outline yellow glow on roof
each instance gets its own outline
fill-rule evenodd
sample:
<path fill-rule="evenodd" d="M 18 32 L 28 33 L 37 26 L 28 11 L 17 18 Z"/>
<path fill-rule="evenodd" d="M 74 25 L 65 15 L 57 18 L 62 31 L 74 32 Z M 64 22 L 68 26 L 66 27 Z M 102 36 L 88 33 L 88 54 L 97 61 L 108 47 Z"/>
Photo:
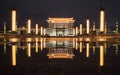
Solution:
<path fill-rule="evenodd" d="M 73 17 L 69 18 L 51 18 L 49 17 L 47 21 L 47 22 L 56 23 L 70 23 L 68 22 L 72 23 L 76 20 L 73 20 Z"/>

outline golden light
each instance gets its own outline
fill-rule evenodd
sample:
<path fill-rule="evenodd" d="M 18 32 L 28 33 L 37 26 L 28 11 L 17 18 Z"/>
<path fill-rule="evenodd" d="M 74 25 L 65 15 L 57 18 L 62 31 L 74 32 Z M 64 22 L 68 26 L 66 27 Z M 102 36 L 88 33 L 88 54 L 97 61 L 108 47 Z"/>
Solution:
<path fill-rule="evenodd" d="M 99 38 L 98 41 L 107 41 L 107 39 L 105 38 Z"/>
<path fill-rule="evenodd" d="M 44 27 L 44 37 L 46 33 L 46 29 Z"/>
<path fill-rule="evenodd" d="M 6 22 L 4 22 L 4 34 L 6 34 Z"/>
<path fill-rule="evenodd" d="M 12 66 L 16 66 L 16 45 L 12 45 Z"/>
<path fill-rule="evenodd" d="M 119 30 L 118 27 L 118 20 L 116 23 L 116 33 L 117 35 Z"/>
<path fill-rule="evenodd" d="M 76 35 L 78 35 L 78 27 L 76 27 Z"/>
<path fill-rule="evenodd" d="M 38 53 L 38 41 L 36 41 L 36 53 Z"/>
<path fill-rule="evenodd" d="M 100 32 L 104 32 L 104 28 L 105 26 L 104 27 L 105 23 L 105 14 L 104 10 L 101 10 L 100 13 Z"/>
<path fill-rule="evenodd" d="M 16 31 L 16 11 L 14 10 L 12 10 L 12 31 Z"/>
<path fill-rule="evenodd" d="M 27 51 L 28 57 L 31 57 L 31 43 L 27 43 Z"/>
<path fill-rule="evenodd" d="M 28 25 L 27 26 L 28 30 L 27 28 L 27 33 L 30 34 L 31 32 L 31 21 L 32 20 L 28 19 Z"/>
<path fill-rule="evenodd" d="M 95 46 L 93 46 L 93 56 L 95 53 Z"/>
<path fill-rule="evenodd" d="M 75 38 L 73 38 L 73 48 L 75 48 Z"/>
<path fill-rule="evenodd" d="M 79 41 L 83 41 L 83 38 L 79 38 Z"/>
<path fill-rule="evenodd" d="M 86 57 L 89 58 L 89 50 L 90 46 L 89 48 L 89 43 L 87 43 L 86 46 Z"/>
<path fill-rule="evenodd" d="M 41 27 L 41 35 L 43 35 L 43 27 Z"/>
<path fill-rule="evenodd" d="M 89 38 L 85 38 L 85 41 L 91 41 L 91 39 Z"/>
<path fill-rule="evenodd" d="M 44 38 L 44 48 L 46 48 L 46 38 Z"/>
<path fill-rule="evenodd" d="M 82 24 L 80 24 L 80 35 L 82 35 Z"/>
<path fill-rule="evenodd" d="M 82 42 L 80 42 L 80 47 L 79 50 L 80 48 L 80 53 L 82 53 Z"/>
<path fill-rule="evenodd" d="M 9 41 L 12 42 L 18 42 L 18 38 L 10 38 Z"/>
<path fill-rule="evenodd" d="M 76 51 L 78 48 L 78 39 L 77 37 L 75 43 L 76 41 Z"/>
<path fill-rule="evenodd" d="M 40 39 L 41 47 L 41 51 L 43 48 L 43 42 L 42 44 L 43 39 L 41 37 Z"/>
<path fill-rule="evenodd" d="M 104 46 L 102 44 L 100 47 L 100 66 L 104 66 Z"/>
<path fill-rule="evenodd" d="M 6 45 L 7 45 L 5 41 L 4 43 L 4 54 L 6 54 Z"/>
<path fill-rule="evenodd" d="M 96 30 L 95 23 L 94 21 L 93 26 L 93 31 L 95 31 Z"/>
<path fill-rule="evenodd" d="M 116 55 L 117 55 L 119 51 L 118 52 L 119 49 L 118 44 L 115 45 L 116 49 Z"/>
<path fill-rule="evenodd" d="M 32 40 L 32 38 L 26 38 L 27 43 L 28 42 L 31 42 Z"/>
<path fill-rule="evenodd" d="M 39 38 L 35 38 L 35 41 L 38 42 L 39 40 Z"/>
<path fill-rule="evenodd" d="M 36 24 L 36 35 L 38 35 L 38 24 Z"/>
<path fill-rule="evenodd" d="M 90 20 L 88 19 L 86 20 L 87 24 L 86 29 L 87 30 L 87 34 L 89 34 L 90 28 Z"/>
<path fill-rule="evenodd" d="M 73 27 L 73 36 L 75 36 L 75 29 Z"/>

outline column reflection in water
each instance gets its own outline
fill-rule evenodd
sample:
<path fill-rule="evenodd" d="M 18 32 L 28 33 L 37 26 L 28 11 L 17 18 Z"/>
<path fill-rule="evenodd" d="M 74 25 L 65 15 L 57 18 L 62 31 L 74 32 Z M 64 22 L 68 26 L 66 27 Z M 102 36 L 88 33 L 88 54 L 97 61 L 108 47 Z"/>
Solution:
<path fill-rule="evenodd" d="M 46 48 L 46 38 L 44 38 L 44 48 Z"/>
<path fill-rule="evenodd" d="M 80 42 L 80 47 L 79 50 L 80 48 L 80 53 L 82 53 L 82 42 Z"/>
<path fill-rule="evenodd" d="M 89 43 L 87 43 L 86 46 L 86 57 L 89 58 L 89 50 L 90 46 L 89 48 Z"/>
<path fill-rule="evenodd" d="M 38 53 L 38 39 L 37 41 L 38 37 L 36 40 L 36 53 Z"/>
<path fill-rule="evenodd" d="M 119 50 L 118 45 L 117 43 L 115 47 L 116 47 L 116 54 L 118 54 L 118 48 Z"/>
<path fill-rule="evenodd" d="M 29 41 L 27 44 L 27 51 L 28 57 L 31 57 L 31 43 Z"/>
<path fill-rule="evenodd" d="M 76 51 L 78 48 L 78 39 L 77 37 L 75 43 L 76 41 Z"/>
<path fill-rule="evenodd" d="M 105 53 L 106 55 L 107 49 L 106 51 L 107 45 L 107 43 L 104 43 Z"/>
<path fill-rule="evenodd" d="M 93 56 L 95 53 L 95 48 L 97 47 L 93 46 Z"/>
<path fill-rule="evenodd" d="M 16 66 L 16 45 L 13 44 L 12 47 L 12 66 Z"/>
<path fill-rule="evenodd" d="M 101 67 L 104 66 L 104 46 L 102 45 L 100 45 L 100 64 L 99 64 Z"/>
<path fill-rule="evenodd" d="M 73 48 L 75 48 L 75 38 L 73 38 Z"/>
<path fill-rule="evenodd" d="M 43 42 L 42 44 L 43 39 L 41 37 L 40 39 L 41 47 L 41 51 L 43 48 Z"/>
<path fill-rule="evenodd" d="M 4 54 L 6 54 L 6 39 L 4 39 Z"/>

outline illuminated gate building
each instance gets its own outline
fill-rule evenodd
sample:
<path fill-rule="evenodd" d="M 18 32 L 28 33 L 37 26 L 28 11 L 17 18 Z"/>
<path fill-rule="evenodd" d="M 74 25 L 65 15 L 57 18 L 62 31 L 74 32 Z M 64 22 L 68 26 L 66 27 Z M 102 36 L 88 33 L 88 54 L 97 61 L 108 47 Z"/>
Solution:
<path fill-rule="evenodd" d="M 48 23 L 48 28 L 46 30 L 46 34 L 50 36 L 73 36 L 73 24 L 75 20 L 72 19 L 74 18 L 51 18 L 49 17 L 47 21 Z"/>

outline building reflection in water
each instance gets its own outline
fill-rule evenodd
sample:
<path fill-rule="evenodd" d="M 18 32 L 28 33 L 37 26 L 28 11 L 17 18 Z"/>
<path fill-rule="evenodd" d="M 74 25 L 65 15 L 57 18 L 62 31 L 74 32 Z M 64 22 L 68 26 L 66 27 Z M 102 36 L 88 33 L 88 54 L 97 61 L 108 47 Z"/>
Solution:
<path fill-rule="evenodd" d="M 48 58 L 71 58 L 72 59 L 74 55 L 73 52 L 71 45 L 70 46 L 69 42 L 65 41 L 54 41 L 56 42 L 51 42 L 51 45 L 54 47 L 50 47 L 48 50 L 48 55 L 47 53 Z M 66 46 L 66 44 L 67 44 L 67 45 Z M 70 47 L 71 47 L 71 48 L 70 49 Z"/>
<path fill-rule="evenodd" d="M 14 38 L 16 39 L 10 39 L 9 41 L 13 43 L 11 43 L 12 53 L 12 65 L 15 66 L 16 66 L 16 53 L 17 49 L 21 50 L 21 49 L 25 50 L 26 48 L 27 55 L 30 59 L 31 55 L 31 51 L 33 48 L 36 53 L 40 52 L 39 51 L 39 47 L 42 53 L 42 50 L 47 50 L 47 52 L 46 57 L 50 59 L 49 60 L 54 58 L 55 60 L 55 58 L 59 59 L 57 58 L 73 59 L 77 57 L 77 56 L 81 54 L 85 54 L 85 55 L 88 60 L 92 51 L 93 56 L 96 56 L 95 52 L 96 53 L 97 51 L 95 50 L 99 49 L 99 53 L 100 57 L 98 58 L 99 60 L 99 66 L 103 67 L 104 65 L 105 55 L 104 57 L 105 53 L 107 55 L 106 51 L 108 47 L 109 44 L 110 46 L 110 44 L 102 42 L 101 43 L 93 42 L 83 42 L 77 39 L 78 38 L 73 38 L 73 39 L 68 41 L 64 40 L 54 40 L 52 41 L 45 38 L 28 38 L 23 42 L 19 41 L 21 42 L 16 41 L 19 39 Z M 119 53 L 119 46 L 116 42 L 114 45 L 113 43 L 116 53 L 117 56 Z M 8 45 L 6 42 L 6 40 L 4 40 L 4 55 L 7 51 L 5 50 L 7 50 L 6 46 Z M 78 47 L 79 49 L 79 54 L 73 53 L 76 52 L 78 51 Z M 84 50 L 85 48 L 85 52 Z"/>

